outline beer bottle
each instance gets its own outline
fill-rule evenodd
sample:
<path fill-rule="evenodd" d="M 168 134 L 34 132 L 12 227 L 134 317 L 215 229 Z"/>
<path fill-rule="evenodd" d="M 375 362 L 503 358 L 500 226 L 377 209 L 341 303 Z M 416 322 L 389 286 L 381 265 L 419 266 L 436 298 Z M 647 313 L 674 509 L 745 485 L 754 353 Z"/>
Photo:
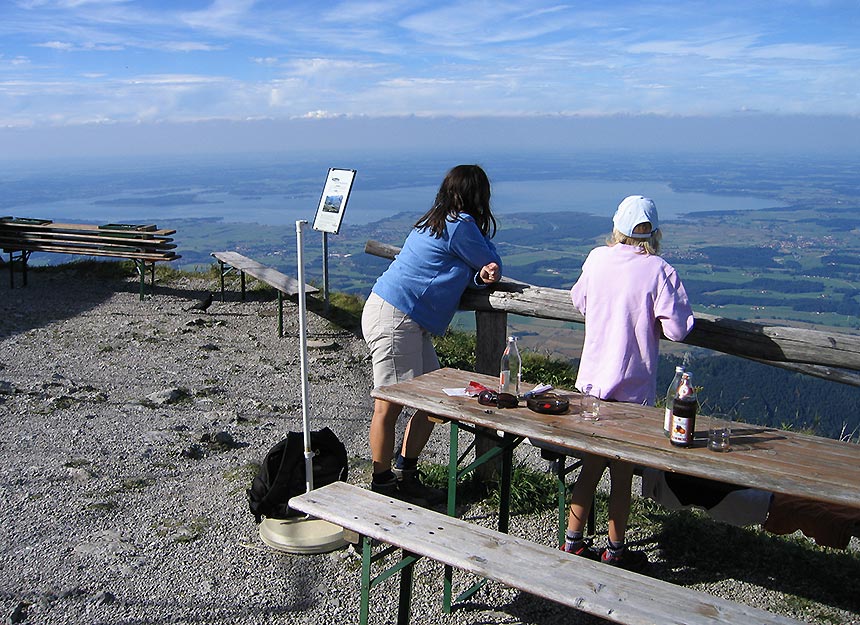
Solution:
<path fill-rule="evenodd" d="M 697 395 L 692 383 L 692 373 L 684 372 L 681 377 L 681 381 L 673 399 L 672 414 L 672 421 L 670 437 L 670 444 L 681 447 L 689 447 L 693 445 L 696 415 L 698 407 Z"/>

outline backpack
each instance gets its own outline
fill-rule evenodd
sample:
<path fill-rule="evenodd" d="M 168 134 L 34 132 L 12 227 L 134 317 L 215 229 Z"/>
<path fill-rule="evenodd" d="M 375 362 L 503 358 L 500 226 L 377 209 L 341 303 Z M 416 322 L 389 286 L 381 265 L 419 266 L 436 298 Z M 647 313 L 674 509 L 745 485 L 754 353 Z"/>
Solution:
<path fill-rule="evenodd" d="M 259 524 L 264 517 L 282 519 L 302 514 L 289 508 L 288 503 L 291 497 L 305 493 L 307 488 L 305 474 L 304 437 L 302 432 L 289 432 L 287 437 L 279 442 L 266 454 L 258 474 L 254 479 L 250 489 L 246 490 L 250 510 Z M 314 489 L 340 480 L 347 481 L 348 461 L 345 446 L 327 426 L 318 431 L 312 431 L 310 435 L 311 447 L 315 455 L 312 459 Z"/>

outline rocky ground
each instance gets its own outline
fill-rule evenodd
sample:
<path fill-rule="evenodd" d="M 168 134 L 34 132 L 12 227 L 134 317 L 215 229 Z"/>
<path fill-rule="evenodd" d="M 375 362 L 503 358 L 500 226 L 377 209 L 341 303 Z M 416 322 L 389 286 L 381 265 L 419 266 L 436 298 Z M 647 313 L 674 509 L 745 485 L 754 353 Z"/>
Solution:
<path fill-rule="evenodd" d="M 287 301 L 284 339 L 277 334 L 277 304 L 269 294 L 252 291 L 244 304 L 234 291 L 203 313 L 184 310 L 215 286 L 208 276 L 179 277 L 158 285 L 153 296 L 141 302 L 136 281 L 68 266 L 30 273 L 28 287 L 0 291 L 0 514 L 0 612 L 7 623 L 48 624 L 73 623 L 104 624 L 186 623 L 191 624 L 358 623 L 359 559 L 350 548 L 323 555 L 288 555 L 263 545 L 244 495 L 265 452 L 290 430 L 301 431 L 302 407 L 297 305 Z M 366 484 L 371 372 L 363 340 L 312 312 L 308 318 L 310 388 L 309 410 L 313 427 L 329 426 L 346 445 L 350 456 L 350 482 Z M 781 581 L 782 563 L 759 579 L 670 561 L 659 538 L 634 527 L 631 534 L 655 564 L 653 574 L 813 623 L 859 623 L 856 587 L 819 592 L 808 584 Z M 492 583 L 451 615 L 441 614 L 441 566 L 425 560 L 417 565 L 413 623 L 470 624 L 526 624 L 597 623 L 597 619 Z M 514 517 L 511 531 L 554 544 L 554 511 Z M 799 570 L 795 575 L 827 577 L 829 567 L 851 567 L 860 573 L 854 542 L 852 555 L 821 550 L 810 557 L 822 571 Z M 396 583 L 375 590 L 371 623 L 395 621 Z M 442 464 L 447 458 L 447 432 L 438 427 L 424 459 Z M 492 524 L 492 514 L 479 504 L 463 513 L 476 522 Z"/>

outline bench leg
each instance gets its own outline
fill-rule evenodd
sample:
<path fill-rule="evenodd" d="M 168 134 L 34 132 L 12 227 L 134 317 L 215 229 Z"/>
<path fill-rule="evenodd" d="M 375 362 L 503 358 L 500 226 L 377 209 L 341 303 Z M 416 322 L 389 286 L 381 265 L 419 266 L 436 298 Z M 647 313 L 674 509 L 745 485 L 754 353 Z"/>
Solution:
<path fill-rule="evenodd" d="M 279 290 L 277 295 L 278 299 L 278 334 L 279 338 L 283 338 L 283 293 Z"/>
<path fill-rule="evenodd" d="M 397 551 L 396 547 L 392 545 L 387 546 L 376 554 L 373 553 L 373 540 L 369 537 L 362 535 L 360 539 L 362 554 L 360 614 L 360 625 L 367 625 L 369 618 L 370 591 L 376 585 L 399 573 L 400 577 L 398 610 L 397 625 L 408 625 L 410 619 L 414 564 L 422 557 L 402 549 L 400 560 L 395 564 L 382 571 L 378 576 L 373 577 L 371 568 L 373 563 L 387 557 Z"/>
<path fill-rule="evenodd" d="M 245 302 L 246 298 L 246 287 L 245 272 L 240 270 L 241 297 L 241 301 Z"/>
<path fill-rule="evenodd" d="M 224 262 L 219 260 L 219 268 L 220 286 L 221 298 L 222 304 L 225 300 L 225 283 L 224 279 L 225 271 L 225 266 Z"/>

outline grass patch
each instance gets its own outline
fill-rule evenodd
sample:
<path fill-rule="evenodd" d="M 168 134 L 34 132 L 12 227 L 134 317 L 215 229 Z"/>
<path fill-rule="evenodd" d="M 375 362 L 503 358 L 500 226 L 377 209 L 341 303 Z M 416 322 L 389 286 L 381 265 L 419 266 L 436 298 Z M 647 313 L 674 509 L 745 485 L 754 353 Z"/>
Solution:
<path fill-rule="evenodd" d="M 259 472 L 261 467 L 261 463 L 251 462 L 227 470 L 223 472 L 222 476 L 228 483 L 228 492 L 231 494 L 243 493 L 251 484 Z"/>
<path fill-rule="evenodd" d="M 308 298 L 308 309 L 316 314 L 324 317 L 339 327 L 358 334 L 361 327 L 361 317 L 365 299 L 359 295 L 336 292 L 330 292 L 328 311 L 324 309 L 323 295 L 318 293 L 318 298 Z"/>
<path fill-rule="evenodd" d="M 166 537 L 176 543 L 189 543 L 199 539 L 204 531 L 209 527 L 209 521 L 204 517 L 198 517 L 186 522 L 177 519 L 163 521 L 156 529 L 157 533 L 161 536 Z"/>
<path fill-rule="evenodd" d="M 557 488 L 554 476 L 530 468 L 524 465 L 516 465 L 512 471 L 511 494 L 511 514 L 530 514 L 554 508 L 557 502 Z M 485 500 L 487 504 L 497 510 L 500 502 L 500 484 L 490 482 L 481 484 L 469 474 L 458 483 L 458 500 L 469 501 Z M 438 488 L 447 488 L 448 465 L 427 463 L 421 465 L 424 484 Z"/>

